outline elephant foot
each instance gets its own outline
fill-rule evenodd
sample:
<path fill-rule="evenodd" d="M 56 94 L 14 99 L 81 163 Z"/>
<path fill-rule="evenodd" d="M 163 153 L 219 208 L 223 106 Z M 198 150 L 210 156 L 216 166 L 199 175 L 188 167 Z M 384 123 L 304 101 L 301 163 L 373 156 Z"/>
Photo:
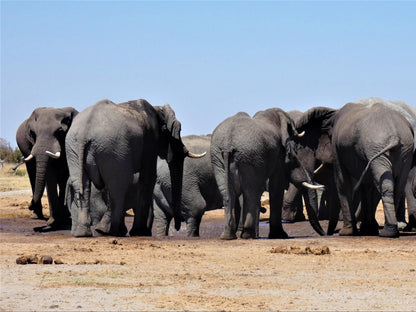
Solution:
<path fill-rule="evenodd" d="M 152 236 L 152 231 L 148 229 L 141 229 L 139 230 L 131 229 L 129 233 L 131 237 L 132 236 Z"/>
<path fill-rule="evenodd" d="M 270 232 L 268 238 L 271 239 L 285 239 L 289 238 L 288 234 L 283 230 L 276 232 Z"/>
<path fill-rule="evenodd" d="M 407 226 L 407 223 L 402 221 L 399 221 L 398 224 L 398 229 L 399 231 L 403 231 Z"/>
<path fill-rule="evenodd" d="M 96 236 L 104 235 L 108 235 L 110 234 L 111 224 L 111 217 L 106 214 L 101 218 L 101 219 L 99 223 L 95 226 L 94 231 L 94 237 L 96 233 L 98 235 Z"/>
<path fill-rule="evenodd" d="M 409 221 L 407 225 L 403 230 L 405 232 L 416 232 L 416 219 L 414 215 L 410 215 L 409 217 Z"/>
<path fill-rule="evenodd" d="M 223 232 L 220 237 L 221 240 L 232 240 L 237 239 L 237 237 L 235 233 L 231 233 L 227 231 L 223 231 Z"/>
<path fill-rule="evenodd" d="M 130 236 L 152 236 L 152 233 L 150 229 L 146 228 L 134 228 L 134 227 L 129 231 Z"/>
<path fill-rule="evenodd" d="M 383 228 L 380 232 L 379 235 L 380 237 L 393 238 L 398 238 L 399 236 L 399 231 L 397 225 L 391 225 L 385 224 Z"/>
<path fill-rule="evenodd" d="M 42 211 L 38 212 L 33 211 L 30 217 L 32 219 L 37 219 L 44 220 L 46 219 L 43 214 Z"/>
<path fill-rule="evenodd" d="M 362 222 L 360 228 L 359 234 L 363 236 L 378 236 L 379 234 L 379 226 L 377 222 L 375 220 L 374 222 L 368 223 L 366 223 Z"/>
<path fill-rule="evenodd" d="M 197 231 L 193 231 L 195 230 L 188 232 L 187 235 L 189 237 L 199 237 L 199 232 Z"/>
<path fill-rule="evenodd" d="M 80 225 L 76 226 L 72 226 L 71 234 L 75 237 L 90 237 L 92 236 L 92 232 L 90 227 L 89 226 L 85 226 Z"/>
<path fill-rule="evenodd" d="M 339 235 L 342 236 L 353 236 L 357 234 L 355 229 L 351 226 L 346 226 L 345 228 L 345 226 L 340 230 Z"/>
<path fill-rule="evenodd" d="M 243 239 L 254 239 L 258 237 L 255 235 L 255 231 L 251 230 L 244 230 L 241 234 L 240 238 L 241 237 Z"/>
<path fill-rule="evenodd" d="M 63 229 L 69 229 L 71 225 L 71 219 L 69 218 L 56 219 L 52 217 L 50 217 L 47 222 L 47 225 L 56 230 Z"/>

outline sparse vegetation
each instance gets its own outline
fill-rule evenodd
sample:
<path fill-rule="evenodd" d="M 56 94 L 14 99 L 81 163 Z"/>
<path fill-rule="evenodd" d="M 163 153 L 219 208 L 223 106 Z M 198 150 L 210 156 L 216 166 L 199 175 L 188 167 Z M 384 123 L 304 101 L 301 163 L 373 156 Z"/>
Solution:
<path fill-rule="evenodd" d="M 2 138 L 0 138 L 0 159 L 4 161 L 6 163 L 16 163 L 20 162 L 22 155 L 19 149 L 17 148 L 13 149 L 10 145 L 10 144 L 6 139 Z"/>

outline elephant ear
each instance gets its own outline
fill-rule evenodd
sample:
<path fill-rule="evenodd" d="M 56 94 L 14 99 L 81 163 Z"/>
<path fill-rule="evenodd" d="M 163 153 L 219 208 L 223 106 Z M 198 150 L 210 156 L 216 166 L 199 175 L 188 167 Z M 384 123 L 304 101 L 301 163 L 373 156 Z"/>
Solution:
<path fill-rule="evenodd" d="M 168 147 L 166 159 L 169 164 L 174 157 L 180 157 L 184 158 L 188 152 L 182 141 L 180 134 L 181 130 L 181 123 L 176 118 L 175 114 L 173 110 L 169 104 L 165 104 L 164 106 L 159 108 L 159 115 L 162 121 L 162 132 L 168 142 Z"/>
<path fill-rule="evenodd" d="M 333 153 L 331 145 L 332 130 L 337 110 L 326 107 L 316 107 L 308 110 L 296 121 L 296 127 L 299 132 L 304 131 L 307 132 L 302 142 L 316 152 L 315 157 L 322 162 L 331 163 L 333 162 Z"/>
<path fill-rule="evenodd" d="M 294 121 L 292 120 L 288 114 L 283 111 L 279 111 L 278 114 L 280 119 L 281 127 L 281 142 L 283 146 L 284 146 L 286 150 L 286 154 L 291 158 L 295 152 L 294 143 L 292 139 L 294 136 L 298 136 L 299 135 L 296 129 Z"/>
<path fill-rule="evenodd" d="M 330 133 L 332 129 L 333 123 L 333 118 L 337 110 L 332 108 L 324 107 L 314 107 L 305 112 L 297 121 L 295 125 L 297 130 L 301 132 L 311 127 L 315 127 L 319 128 L 323 132 Z"/>
<path fill-rule="evenodd" d="M 78 113 L 78 111 L 72 107 L 65 107 L 60 109 L 65 113 L 61 121 L 62 127 L 65 132 L 66 133 L 69 129 L 71 125 L 73 120 Z"/>

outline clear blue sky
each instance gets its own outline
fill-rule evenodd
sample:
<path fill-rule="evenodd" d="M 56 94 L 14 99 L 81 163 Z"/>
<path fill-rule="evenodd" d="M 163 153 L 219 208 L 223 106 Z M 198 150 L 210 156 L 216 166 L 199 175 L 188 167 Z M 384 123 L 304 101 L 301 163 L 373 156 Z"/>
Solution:
<path fill-rule="evenodd" d="M 1 1 L 1 136 L 15 146 L 15 133 L 19 125 L 38 106 L 73 106 L 80 111 L 106 97 L 116 103 L 141 98 L 147 99 L 153 105 L 171 104 L 181 122 L 183 135 L 210 133 L 223 120 L 239 111 L 245 111 L 251 114 L 270 107 L 279 107 L 285 110 L 295 109 L 304 111 L 314 106 L 339 107 L 350 101 L 372 96 L 401 100 L 416 107 L 416 2 L 335 1 L 327 2 L 310 1 L 228 2 L 204 2 L 78 1 L 41 1 L 37 2 Z"/>

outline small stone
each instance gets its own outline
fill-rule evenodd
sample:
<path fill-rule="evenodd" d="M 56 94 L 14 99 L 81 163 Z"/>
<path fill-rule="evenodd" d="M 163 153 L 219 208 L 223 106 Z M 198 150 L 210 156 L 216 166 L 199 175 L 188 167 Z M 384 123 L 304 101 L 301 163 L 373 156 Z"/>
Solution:
<path fill-rule="evenodd" d="M 56 265 L 60 265 L 65 263 L 59 258 L 58 258 L 54 260 L 54 262 Z"/>

